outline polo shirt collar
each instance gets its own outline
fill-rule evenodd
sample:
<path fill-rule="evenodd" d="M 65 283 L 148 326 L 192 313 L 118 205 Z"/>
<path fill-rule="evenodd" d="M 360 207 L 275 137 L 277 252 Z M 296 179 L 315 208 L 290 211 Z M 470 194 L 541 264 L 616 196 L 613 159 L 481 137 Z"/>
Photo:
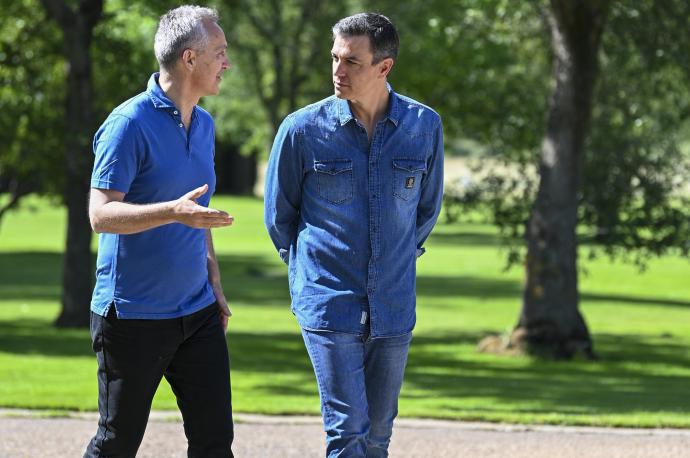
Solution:
<path fill-rule="evenodd" d="M 152 74 L 148 82 L 147 87 L 147 92 L 152 102 L 156 108 L 175 108 L 175 104 L 167 97 L 165 93 L 159 85 L 158 82 L 160 74 L 157 72 Z"/>
<path fill-rule="evenodd" d="M 399 101 L 399 97 L 393 90 L 389 83 L 386 84 L 390 95 L 388 112 L 384 118 L 389 120 L 396 126 L 398 125 L 400 117 Z M 339 121 L 341 126 L 346 124 L 350 121 L 354 119 L 352 112 L 347 100 L 343 99 L 337 99 L 337 111 Z"/>

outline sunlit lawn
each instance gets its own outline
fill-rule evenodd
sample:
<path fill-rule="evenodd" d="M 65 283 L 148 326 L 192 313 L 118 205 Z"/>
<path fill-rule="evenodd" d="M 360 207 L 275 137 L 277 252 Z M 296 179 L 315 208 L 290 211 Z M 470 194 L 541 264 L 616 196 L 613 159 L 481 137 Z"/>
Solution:
<path fill-rule="evenodd" d="M 428 253 L 418 261 L 418 321 L 400 403 L 400 415 L 410 416 L 536 423 L 690 427 L 690 281 L 690 262 L 675 258 L 656 259 L 645 274 L 639 274 L 634 267 L 602 260 L 583 262 L 588 274 L 581 277 L 582 308 L 594 337 L 600 361 L 547 362 L 477 353 L 476 344 L 485 334 L 506 331 L 516 322 L 520 302 L 522 275 L 520 268 L 504 273 L 505 258 L 492 227 L 480 224 L 440 225 L 428 243 Z M 58 312 L 64 227 L 64 210 L 43 200 L 30 199 L 31 205 L 8 215 L 0 224 L 0 407 L 96 410 L 95 358 L 92 354 L 87 330 L 57 330 L 51 325 Z M 318 414 L 318 398 L 312 372 L 293 316 L 290 312 L 285 271 L 263 229 L 261 201 L 249 198 L 217 197 L 212 205 L 229 210 L 237 218 L 234 227 L 213 232 L 226 292 L 234 311 L 228 339 L 232 363 L 233 405 L 236 412 L 288 414 Z M 155 409 L 176 409 L 168 384 L 162 384 L 155 401 Z"/>

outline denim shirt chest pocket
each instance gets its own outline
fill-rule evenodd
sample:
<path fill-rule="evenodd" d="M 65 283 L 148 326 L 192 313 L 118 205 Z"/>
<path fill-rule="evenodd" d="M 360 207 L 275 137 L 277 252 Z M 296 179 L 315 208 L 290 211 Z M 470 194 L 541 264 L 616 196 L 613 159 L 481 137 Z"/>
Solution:
<path fill-rule="evenodd" d="M 396 197 L 406 201 L 413 199 L 417 199 L 420 193 L 422 179 L 426 169 L 426 163 L 423 159 L 407 158 L 395 158 L 392 163 L 393 167 L 393 193 Z"/>
<path fill-rule="evenodd" d="M 353 165 L 351 159 L 332 159 L 328 160 L 314 160 L 314 169 L 316 173 L 318 191 L 320 196 L 330 202 L 336 204 L 344 203 L 353 197 Z"/>

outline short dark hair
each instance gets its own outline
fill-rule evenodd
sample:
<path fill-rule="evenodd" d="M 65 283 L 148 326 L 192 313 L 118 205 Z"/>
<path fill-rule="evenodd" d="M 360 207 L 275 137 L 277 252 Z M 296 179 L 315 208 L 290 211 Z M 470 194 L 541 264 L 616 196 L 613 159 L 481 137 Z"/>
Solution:
<path fill-rule="evenodd" d="M 386 16 L 376 13 L 359 13 L 339 20 L 332 28 L 333 38 L 335 40 L 337 36 L 352 37 L 365 35 L 369 37 L 370 44 L 373 56 L 373 63 L 376 64 L 386 58 L 391 58 L 395 61 L 397 57 L 399 45 L 399 38 L 395 27 L 392 23 Z"/>

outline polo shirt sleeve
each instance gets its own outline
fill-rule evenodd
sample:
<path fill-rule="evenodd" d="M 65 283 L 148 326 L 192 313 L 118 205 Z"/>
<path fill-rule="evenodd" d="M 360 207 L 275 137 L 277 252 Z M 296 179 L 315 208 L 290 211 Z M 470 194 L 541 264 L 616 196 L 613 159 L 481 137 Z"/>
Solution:
<path fill-rule="evenodd" d="M 139 158 L 141 151 L 137 126 L 133 120 L 125 116 L 119 115 L 111 115 L 98 130 L 94 138 L 93 148 L 95 156 L 94 166 L 91 178 L 91 188 L 114 190 L 127 193 L 137 173 Z"/>

